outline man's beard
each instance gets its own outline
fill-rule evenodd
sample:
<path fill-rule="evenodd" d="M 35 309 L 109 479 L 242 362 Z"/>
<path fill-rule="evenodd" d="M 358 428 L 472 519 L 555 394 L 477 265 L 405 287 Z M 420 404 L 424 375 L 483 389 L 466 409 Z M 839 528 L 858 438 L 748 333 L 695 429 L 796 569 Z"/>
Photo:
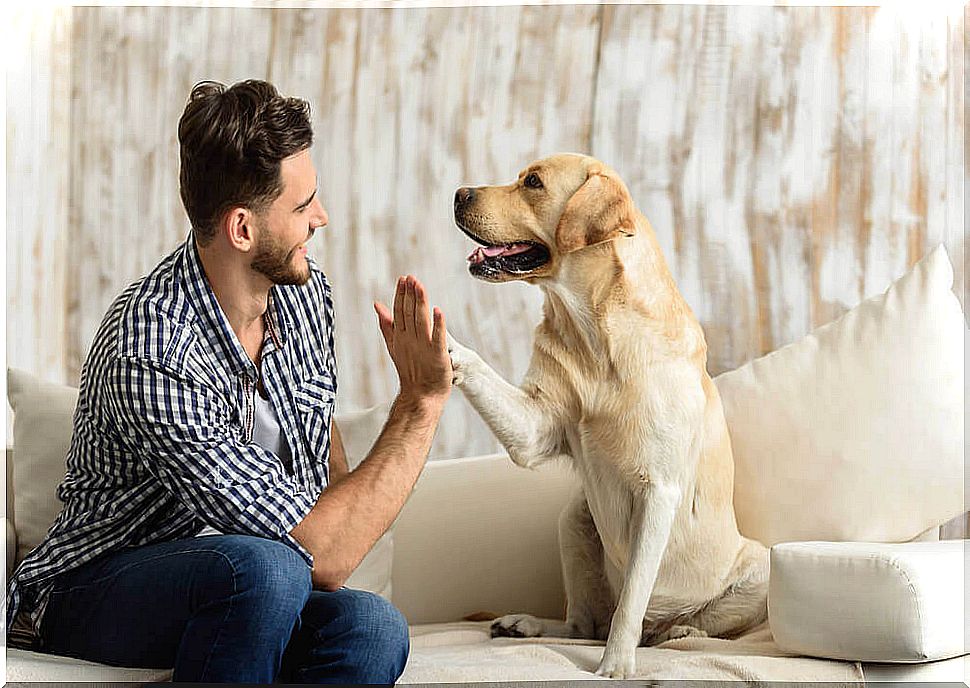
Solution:
<path fill-rule="evenodd" d="M 252 269 L 268 278 L 273 283 L 279 285 L 304 285 L 309 281 L 310 277 L 309 263 L 302 255 L 294 261 L 295 247 L 286 247 L 264 226 L 259 227 L 256 251 L 251 264 Z"/>

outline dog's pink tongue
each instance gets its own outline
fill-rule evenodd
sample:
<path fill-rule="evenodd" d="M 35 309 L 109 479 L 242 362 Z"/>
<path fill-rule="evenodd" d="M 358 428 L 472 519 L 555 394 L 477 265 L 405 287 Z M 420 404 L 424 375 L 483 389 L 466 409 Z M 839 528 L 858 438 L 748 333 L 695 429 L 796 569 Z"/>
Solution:
<path fill-rule="evenodd" d="M 531 249 L 530 245 L 526 243 L 518 243 L 505 247 L 504 253 L 507 255 L 512 255 L 520 253 L 527 251 Z"/>
<path fill-rule="evenodd" d="M 484 261 L 485 259 L 501 255 L 512 255 L 524 252 L 531 248 L 529 244 L 523 243 L 518 243 L 505 246 L 498 245 L 476 248 L 467 258 L 468 261 L 474 264 Z"/>

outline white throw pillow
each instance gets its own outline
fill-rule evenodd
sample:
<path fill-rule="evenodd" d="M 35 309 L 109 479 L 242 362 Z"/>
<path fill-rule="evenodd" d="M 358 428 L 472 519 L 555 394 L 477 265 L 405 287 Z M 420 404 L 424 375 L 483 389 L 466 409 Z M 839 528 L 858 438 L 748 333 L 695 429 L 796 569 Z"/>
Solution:
<path fill-rule="evenodd" d="M 25 371 L 9 368 L 7 376 L 8 400 L 14 413 L 13 434 L 14 445 L 13 462 L 14 523 L 17 534 L 17 564 L 44 539 L 48 529 L 61 509 L 61 503 L 56 496 L 56 490 L 65 473 L 65 458 L 70 446 L 74 410 L 77 403 L 78 389 L 45 381 Z"/>
<path fill-rule="evenodd" d="M 13 437 L 14 522 L 17 534 L 17 563 L 42 541 L 62 506 L 55 492 L 65 473 L 65 458 L 70 446 L 78 389 L 69 386 L 47 382 L 25 371 L 8 368 L 8 400 L 14 412 Z M 387 416 L 388 404 L 382 404 L 369 409 L 335 417 L 351 464 L 354 468 L 367 453 L 380 431 Z M 378 541 L 347 582 L 347 586 L 376 593 L 391 599 L 391 567 L 393 559 L 392 535 L 389 531 Z"/>
<path fill-rule="evenodd" d="M 964 316 L 952 289 L 953 271 L 942 244 L 921 260 L 883 294 L 870 299 L 802 339 L 717 378 L 736 462 L 734 503 L 741 533 L 767 544 L 805 540 L 896 542 L 907 540 L 964 512 Z"/>
<path fill-rule="evenodd" d="M 347 457 L 348 466 L 353 471 L 367 455 L 379 435 L 388 416 L 390 401 L 367 409 L 349 412 L 337 413 L 335 419 Z M 392 596 L 393 531 L 393 525 L 375 544 L 345 583 L 346 587 L 373 592 L 378 594 L 390 601 Z"/>

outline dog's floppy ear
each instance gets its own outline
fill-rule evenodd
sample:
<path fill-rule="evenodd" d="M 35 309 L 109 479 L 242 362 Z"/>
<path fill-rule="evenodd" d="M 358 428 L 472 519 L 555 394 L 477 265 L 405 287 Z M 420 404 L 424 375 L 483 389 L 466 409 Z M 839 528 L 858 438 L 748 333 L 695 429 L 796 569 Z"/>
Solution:
<path fill-rule="evenodd" d="M 631 197 L 624 184 L 616 177 L 597 170 L 592 170 L 585 183 L 570 198 L 557 226 L 556 243 L 560 253 L 566 253 L 614 239 L 620 236 L 632 236 L 635 228 L 634 209 Z"/>

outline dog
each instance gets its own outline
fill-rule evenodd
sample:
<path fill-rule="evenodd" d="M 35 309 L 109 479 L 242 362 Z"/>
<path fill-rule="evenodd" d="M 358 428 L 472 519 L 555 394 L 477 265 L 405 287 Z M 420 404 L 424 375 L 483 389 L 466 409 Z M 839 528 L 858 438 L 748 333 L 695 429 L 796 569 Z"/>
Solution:
<path fill-rule="evenodd" d="M 474 352 L 448 336 L 454 381 L 518 465 L 529 469 L 556 459 L 568 460 L 581 480 L 559 519 L 560 548 L 567 604 L 565 622 L 515 613 L 495 620 L 492 636 L 551 636 L 606 640 L 597 675 L 626 679 L 635 673 L 635 647 L 687 636 L 734 637 L 766 621 L 768 557 L 766 547 L 739 534 L 733 507 L 733 455 L 719 394 L 706 369 L 707 345 L 699 323 L 677 289 L 648 220 L 636 208 L 625 185 L 616 172 L 592 157 L 561 153 L 528 165 L 511 185 L 458 188 L 453 204 L 456 226 L 480 246 L 467 258 L 470 275 L 494 283 L 520 279 L 544 290 L 543 319 L 536 329 L 530 366 L 520 387 L 506 382 Z"/>

